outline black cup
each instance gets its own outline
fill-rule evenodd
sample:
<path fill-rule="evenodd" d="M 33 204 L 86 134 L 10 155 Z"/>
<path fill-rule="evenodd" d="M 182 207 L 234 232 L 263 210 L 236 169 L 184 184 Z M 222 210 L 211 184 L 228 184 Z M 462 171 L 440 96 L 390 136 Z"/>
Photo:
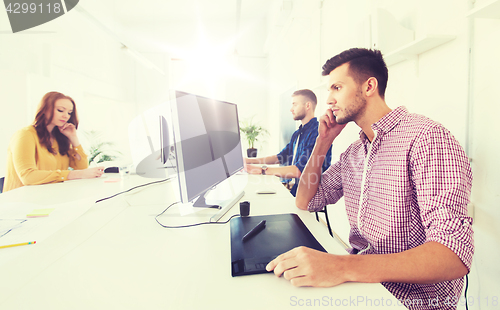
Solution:
<path fill-rule="evenodd" d="M 247 201 L 245 201 L 240 203 L 240 216 L 245 217 L 249 215 L 250 209 L 250 203 Z"/>

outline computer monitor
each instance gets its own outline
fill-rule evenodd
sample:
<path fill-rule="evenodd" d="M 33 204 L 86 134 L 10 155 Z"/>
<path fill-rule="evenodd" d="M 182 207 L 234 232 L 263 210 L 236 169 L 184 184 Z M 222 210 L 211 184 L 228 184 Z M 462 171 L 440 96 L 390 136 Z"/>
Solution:
<path fill-rule="evenodd" d="M 170 145 L 169 136 L 169 128 L 166 120 L 165 117 L 161 116 L 159 117 L 160 125 L 160 162 L 164 165 L 166 165 L 168 161 L 171 149 L 171 147 L 173 151 L 173 146 Z"/>
<path fill-rule="evenodd" d="M 172 148 L 171 143 L 172 139 L 166 118 L 169 117 L 168 104 L 163 104 L 154 107 L 137 116 L 129 125 L 129 139 L 133 164 L 137 175 L 148 178 L 164 178 L 172 172 L 166 169 L 175 167 L 171 164 L 172 160 L 168 161 L 169 157 L 169 150 Z"/>
<path fill-rule="evenodd" d="M 181 203 L 188 203 L 198 198 L 192 207 L 215 207 L 221 210 L 209 220 L 217 221 L 244 195 L 243 191 L 238 192 L 222 203 L 215 205 L 207 204 L 205 199 L 207 192 L 243 168 L 243 160 L 237 109 L 237 104 L 216 100 L 179 91 L 175 91 L 175 98 L 172 102 L 172 120 L 175 146 L 174 148 Z"/>

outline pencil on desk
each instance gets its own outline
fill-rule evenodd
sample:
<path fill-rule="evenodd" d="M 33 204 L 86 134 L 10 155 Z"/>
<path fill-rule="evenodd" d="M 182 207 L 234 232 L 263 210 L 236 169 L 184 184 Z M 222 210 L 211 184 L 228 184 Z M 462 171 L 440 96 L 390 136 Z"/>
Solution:
<path fill-rule="evenodd" d="M 29 242 L 14 244 L 10 245 L 0 246 L 0 249 L 5 248 L 19 246 L 25 245 L 34 244 L 37 242 L 35 241 L 31 242 Z"/>

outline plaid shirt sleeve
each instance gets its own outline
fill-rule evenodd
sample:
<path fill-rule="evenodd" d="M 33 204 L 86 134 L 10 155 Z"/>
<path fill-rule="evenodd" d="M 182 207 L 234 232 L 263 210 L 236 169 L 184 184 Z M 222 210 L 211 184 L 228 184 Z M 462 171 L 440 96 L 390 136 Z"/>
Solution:
<path fill-rule="evenodd" d="M 308 211 L 313 212 L 319 211 L 323 209 L 327 205 L 336 203 L 343 195 L 342 181 L 341 172 L 341 161 L 339 161 L 331 166 L 320 176 L 321 180 L 317 191 L 315 195 L 309 202 L 308 207 Z"/>
<path fill-rule="evenodd" d="M 417 140 L 410 154 L 410 161 L 413 184 L 416 190 L 418 203 L 426 237 L 425 242 L 435 241 L 446 246 L 454 252 L 470 270 L 474 248 L 473 241 L 472 220 L 467 214 L 467 205 L 469 200 L 472 183 L 472 174 L 466 154 L 449 131 L 439 125 L 421 134 L 421 138 Z"/>

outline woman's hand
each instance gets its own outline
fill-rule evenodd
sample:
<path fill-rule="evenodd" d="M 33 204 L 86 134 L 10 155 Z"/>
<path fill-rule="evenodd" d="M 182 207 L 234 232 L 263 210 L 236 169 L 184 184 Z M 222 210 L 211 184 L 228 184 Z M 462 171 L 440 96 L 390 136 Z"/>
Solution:
<path fill-rule="evenodd" d="M 79 138 L 78 140 L 76 127 L 74 124 L 70 123 L 65 123 L 64 125 L 59 127 L 59 131 L 68 138 L 73 146 L 74 147 L 76 147 L 80 145 Z"/>
<path fill-rule="evenodd" d="M 70 139 L 73 137 L 76 137 L 76 128 L 74 124 L 70 123 L 65 123 L 64 125 L 59 127 L 59 131 L 64 135 Z"/>
<path fill-rule="evenodd" d="M 104 167 L 100 166 L 101 167 L 86 168 L 88 169 L 70 171 L 67 177 L 69 179 L 67 180 L 76 179 L 82 179 L 97 178 L 102 176 L 104 169 Z"/>

